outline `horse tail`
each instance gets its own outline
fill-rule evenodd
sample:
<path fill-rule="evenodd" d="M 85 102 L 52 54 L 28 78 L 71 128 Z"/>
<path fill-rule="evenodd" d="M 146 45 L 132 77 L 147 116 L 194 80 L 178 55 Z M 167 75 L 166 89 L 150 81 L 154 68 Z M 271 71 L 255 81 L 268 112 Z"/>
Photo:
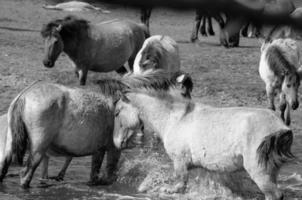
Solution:
<path fill-rule="evenodd" d="M 141 24 L 141 26 L 144 32 L 145 39 L 149 38 L 151 36 L 149 28 L 144 24 Z"/>
<path fill-rule="evenodd" d="M 291 130 L 287 129 L 283 129 L 269 135 L 265 137 L 259 146 L 257 150 L 258 158 L 258 164 L 263 166 L 268 170 L 275 169 L 279 169 L 282 165 L 282 164 L 287 162 L 295 158 L 293 154 L 291 152 L 291 147 L 293 140 L 293 134 Z"/>
<path fill-rule="evenodd" d="M 27 147 L 26 149 L 28 142 L 28 136 L 25 124 L 22 117 L 24 110 L 25 102 L 24 93 L 29 90 L 32 86 L 38 82 L 39 81 L 36 81 L 19 93 L 19 94 L 11 103 L 8 110 L 7 117 L 8 122 L 7 133 L 7 141 L 11 141 L 6 145 L 9 145 L 8 148 L 9 153 L 18 164 L 21 165 L 23 164 L 23 158 L 25 154 Z"/>

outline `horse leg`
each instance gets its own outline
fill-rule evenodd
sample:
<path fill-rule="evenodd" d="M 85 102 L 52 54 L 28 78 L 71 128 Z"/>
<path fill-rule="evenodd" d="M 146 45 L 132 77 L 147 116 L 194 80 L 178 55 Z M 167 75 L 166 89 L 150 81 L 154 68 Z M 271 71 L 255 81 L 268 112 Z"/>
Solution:
<path fill-rule="evenodd" d="M 285 110 L 287 105 L 285 97 L 285 96 L 281 91 L 280 95 L 280 99 L 279 108 L 281 113 L 280 115 L 281 119 L 285 122 Z"/>
<path fill-rule="evenodd" d="M 209 16 L 207 17 L 208 21 L 208 33 L 212 36 L 216 35 L 215 34 L 214 30 L 213 29 L 211 16 Z"/>
<path fill-rule="evenodd" d="M 127 73 L 128 71 L 126 67 L 125 66 L 121 66 L 119 69 L 115 70 L 118 74 L 122 75 Z"/>
<path fill-rule="evenodd" d="M 274 99 L 275 93 L 273 86 L 272 86 L 269 84 L 266 85 L 266 90 L 268 101 L 268 106 L 269 104 L 268 108 L 275 111 Z"/>
<path fill-rule="evenodd" d="M 194 24 L 191 36 L 191 42 L 195 42 L 198 38 L 198 31 L 200 27 L 201 19 L 202 17 L 198 10 L 196 10 L 195 20 L 195 24 Z"/>
<path fill-rule="evenodd" d="M 48 179 L 48 168 L 49 160 L 49 156 L 45 155 L 42 161 L 42 174 L 41 178 L 44 179 Z"/>
<path fill-rule="evenodd" d="M 278 189 L 276 182 L 277 176 L 277 171 L 279 170 L 268 170 L 268 171 L 262 167 L 258 167 L 256 163 L 252 166 L 245 166 L 245 168 L 249 174 L 252 180 L 254 181 L 265 196 L 265 200 L 282 200 L 283 196 L 282 192 Z"/>
<path fill-rule="evenodd" d="M 289 126 L 291 122 L 290 113 L 290 106 L 288 102 L 286 102 L 285 118 L 285 123 L 288 127 Z"/>
<path fill-rule="evenodd" d="M 203 16 L 203 17 L 202 21 L 203 19 L 202 24 L 200 30 L 201 35 L 203 36 L 207 36 L 206 29 L 206 20 L 207 16 Z"/>
<path fill-rule="evenodd" d="M 249 21 L 244 27 L 241 32 L 242 36 L 244 37 L 248 37 L 248 30 L 250 23 Z"/>
<path fill-rule="evenodd" d="M 87 69 L 79 69 L 78 71 L 80 83 L 80 85 L 85 85 L 86 83 L 86 82 L 88 71 Z"/>
<path fill-rule="evenodd" d="M 62 168 L 59 173 L 55 178 L 55 180 L 60 181 L 62 181 L 63 180 L 67 169 L 69 165 L 72 160 L 72 157 L 66 157 L 66 159 Z"/>
<path fill-rule="evenodd" d="M 98 176 L 102 164 L 106 149 L 104 148 L 102 148 L 92 155 L 91 170 L 90 177 L 90 181 L 89 179 L 88 185 L 96 185 L 101 184 L 101 182 Z"/>
<path fill-rule="evenodd" d="M 185 191 L 187 182 L 188 180 L 188 172 L 187 165 L 184 159 L 182 158 L 177 158 L 173 161 L 175 172 L 175 176 L 177 181 L 175 185 L 171 187 L 165 187 L 161 188 L 161 191 L 168 193 L 182 193 Z"/>
<path fill-rule="evenodd" d="M 20 179 L 21 177 L 21 186 L 24 188 L 28 188 L 31 180 L 32 180 L 33 175 L 36 169 L 40 163 L 44 156 L 41 152 L 33 152 L 29 158 L 28 157 L 27 165 L 21 173 Z"/>
<path fill-rule="evenodd" d="M 115 180 L 116 182 L 117 177 L 116 172 L 118 163 L 121 153 L 120 149 L 119 151 L 115 146 L 110 146 L 107 151 L 106 162 L 106 173 L 101 179 L 102 184 L 106 184 L 107 185 L 112 184 Z"/>
<path fill-rule="evenodd" d="M 4 178 L 8 171 L 8 169 L 11 163 L 11 156 L 6 156 L 8 157 L 3 157 L 5 158 L 1 160 L 0 165 L 0 182 L 2 182 Z"/>

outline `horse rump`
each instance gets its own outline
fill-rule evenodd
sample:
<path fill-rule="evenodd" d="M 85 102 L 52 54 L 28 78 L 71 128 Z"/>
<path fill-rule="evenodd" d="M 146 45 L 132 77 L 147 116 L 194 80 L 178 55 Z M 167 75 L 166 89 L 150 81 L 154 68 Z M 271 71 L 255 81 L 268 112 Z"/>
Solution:
<path fill-rule="evenodd" d="M 264 139 L 259 146 L 257 150 L 258 158 L 258 164 L 263 166 L 268 170 L 278 169 L 280 168 L 282 164 L 294 159 L 295 158 L 293 154 L 291 152 L 291 147 L 293 140 L 293 134 L 291 130 L 280 130 L 265 137 Z"/>

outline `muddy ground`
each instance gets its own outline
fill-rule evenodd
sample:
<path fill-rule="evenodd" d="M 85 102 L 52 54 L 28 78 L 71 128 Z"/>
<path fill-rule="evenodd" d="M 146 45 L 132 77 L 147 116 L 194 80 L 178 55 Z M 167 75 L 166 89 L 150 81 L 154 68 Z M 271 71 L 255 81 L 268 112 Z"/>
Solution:
<path fill-rule="evenodd" d="M 226 184 L 229 188 L 222 186 L 227 178 L 220 178 L 218 182 L 215 176 L 201 170 L 194 170 L 191 174 L 189 186 L 185 195 L 176 195 L 168 196 L 160 194 L 156 191 L 157 186 L 172 182 L 171 163 L 160 147 L 158 151 L 151 151 L 147 148 L 124 152 L 120 163 L 119 178 L 118 182 L 112 186 L 87 187 L 86 183 L 88 179 L 90 170 L 90 158 L 77 158 L 73 160 L 63 182 L 43 182 L 39 181 L 40 169 L 36 172 L 32 184 L 32 188 L 25 191 L 19 188 L 19 177 L 8 177 L 0 187 L 0 199 L 138 199 L 252 199 L 263 199 L 262 195 L 246 176 L 241 174 L 236 174 L 231 178 L 234 182 Z M 229 49 L 219 46 L 218 37 L 201 38 L 199 42 L 192 44 L 189 39 L 193 25 L 194 11 L 179 12 L 174 10 L 160 9 L 155 9 L 152 14 L 151 23 L 151 33 L 169 35 L 178 42 L 181 54 L 182 69 L 192 75 L 194 83 L 193 96 L 212 106 L 243 106 L 266 107 L 266 99 L 264 85 L 258 74 L 258 65 L 260 54 L 260 44 L 257 39 L 241 39 L 239 48 Z M 71 13 L 43 10 L 42 5 L 49 2 L 37 0 L 0 0 L 0 114 L 5 113 L 12 99 L 26 86 L 37 80 L 50 81 L 74 86 L 78 84 L 69 61 L 65 55 L 60 56 L 54 68 L 48 69 L 42 65 L 43 51 L 43 42 L 39 32 L 43 24 L 54 18 L 63 17 Z M 301 165 L 292 164 L 283 168 L 279 178 L 280 184 L 286 194 L 286 199 L 302 199 L 301 184 L 297 183 L 298 178 L 288 177 L 296 173 L 297 177 L 302 174 Z M 101 4 L 111 11 L 111 14 L 73 13 L 76 15 L 95 22 L 118 18 L 127 18 L 139 22 L 139 10 L 123 7 Z M 302 132 L 301 124 L 302 118 L 301 107 L 293 113 L 292 121 L 295 137 L 293 152 L 298 158 L 302 158 L 301 138 Z M 56 175 L 63 163 L 63 158 L 52 158 L 50 164 L 50 174 Z M 91 85 L 93 81 L 107 76 L 118 76 L 114 73 L 104 74 L 89 72 L 88 85 Z M 137 194 L 137 188 L 143 183 L 150 188 L 150 194 Z M 13 175 L 19 171 L 20 167 L 11 167 L 9 173 Z M 215 26 L 217 36 L 219 32 Z M 247 189 L 240 186 L 248 186 Z M 290 188 L 293 184 L 295 189 Z"/>

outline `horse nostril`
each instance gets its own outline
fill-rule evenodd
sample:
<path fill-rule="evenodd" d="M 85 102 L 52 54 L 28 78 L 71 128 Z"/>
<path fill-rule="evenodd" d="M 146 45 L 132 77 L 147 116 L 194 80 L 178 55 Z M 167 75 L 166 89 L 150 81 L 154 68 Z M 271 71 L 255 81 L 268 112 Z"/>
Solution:
<path fill-rule="evenodd" d="M 292 105 L 292 109 L 295 110 L 299 107 L 299 102 L 294 102 Z"/>

